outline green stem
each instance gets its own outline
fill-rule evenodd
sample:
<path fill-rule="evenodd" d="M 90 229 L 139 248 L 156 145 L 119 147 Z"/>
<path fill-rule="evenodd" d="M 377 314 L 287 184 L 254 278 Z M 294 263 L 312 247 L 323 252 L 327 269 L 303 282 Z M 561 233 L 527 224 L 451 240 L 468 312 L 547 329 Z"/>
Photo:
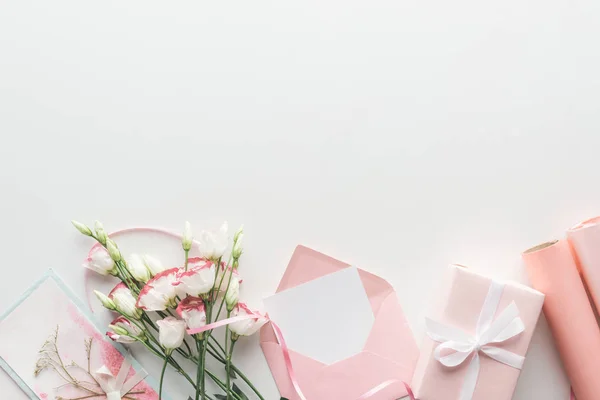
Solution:
<path fill-rule="evenodd" d="M 231 369 L 248 385 L 261 400 L 265 400 L 263 396 L 242 371 L 238 368 L 231 362 Z M 218 361 L 225 365 L 226 363 L 226 359 L 218 353 L 218 349 L 211 343 L 207 342 L 210 347 L 213 351 L 208 350 L 210 354 Z M 224 354 L 224 350 L 216 339 L 212 338 L 214 342 L 218 345 Z"/>
<path fill-rule="evenodd" d="M 210 336 L 209 339 L 212 339 L 213 341 L 218 347 L 222 353 L 224 357 L 226 356 L 226 352 L 224 348 L 222 346 L 214 337 Z M 211 345 L 211 349 L 212 348 L 216 350 L 214 347 L 214 345 Z"/>
<path fill-rule="evenodd" d="M 246 376 L 245 376 L 232 362 L 231 367 L 236 373 L 254 392 L 261 400 L 265 400 L 264 398 L 258 390 Z"/>
<path fill-rule="evenodd" d="M 206 372 L 213 380 L 224 392 L 226 391 L 226 387 L 224 383 L 221 381 L 209 371 L 207 370 Z M 238 393 L 233 392 L 232 395 L 234 399 L 235 400 L 243 400 L 240 395 L 236 394 Z"/>
<path fill-rule="evenodd" d="M 231 340 L 231 344 L 228 355 L 227 354 L 226 367 L 226 371 L 227 377 L 226 375 L 227 395 L 227 400 L 230 400 L 231 396 L 230 397 L 231 391 L 230 392 L 231 384 L 231 361 L 233 353 L 235 342 L 234 340 Z M 227 325 L 226 338 L 226 342 L 230 336 L 229 328 Z"/>
<path fill-rule="evenodd" d="M 189 250 L 184 250 L 185 254 L 184 269 L 186 271 L 188 270 L 188 266 Z"/>
<path fill-rule="evenodd" d="M 233 270 L 234 272 L 233 264 L 230 268 L 228 264 L 227 267 L 229 271 L 228 283 L 226 288 L 225 293 L 226 294 L 231 284 L 231 280 L 233 275 Z M 225 304 L 225 296 L 226 298 L 225 294 L 221 300 L 217 314 L 216 319 L 218 319 L 223 308 L 224 302 Z M 221 285 L 224 277 L 226 277 L 224 273 L 221 279 L 221 283 L 219 285 L 219 289 Z M 234 265 L 236 261 L 234 258 Z"/>
<path fill-rule="evenodd" d="M 165 356 L 165 359 L 162 370 L 160 379 L 159 396 L 159 400 L 163 399 L 162 398 L 162 392 L 164 377 L 166 369 L 168 362 L 168 354 L 166 358 Z"/>
<path fill-rule="evenodd" d="M 202 400 L 205 400 L 205 389 L 206 357 L 207 347 L 206 342 L 204 342 L 200 353 L 199 352 L 200 358 L 199 362 L 201 366 L 201 381 L 200 381 L 202 396 Z M 205 300 L 206 310 L 206 323 L 209 324 L 211 323 L 212 309 L 212 302 L 209 300 Z M 210 335 L 210 332 L 206 332 L 202 335 Z M 213 297 L 210 295 L 209 299 Z"/>
<path fill-rule="evenodd" d="M 205 396 L 205 383 L 206 363 L 206 354 L 207 350 L 206 349 L 206 345 L 205 345 L 203 346 L 202 346 L 201 367 L 201 379 L 202 379 L 200 383 L 201 385 L 202 395 L 202 399 L 204 400 Z"/>
<path fill-rule="evenodd" d="M 200 358 L 198 361 L 197 366 L 197 370 L 196 393 L 195 400 L 199 400 L 200 396 L 200 386 L 201 386 L 200 382 L 202 378 L 202 373 L 201 366 L 203 363 L 203 359 L 201 354 L 202 352 L 201 344 L 201 340 L 197 339 L 196 340 L 196 345 L 198 353 Z"/>

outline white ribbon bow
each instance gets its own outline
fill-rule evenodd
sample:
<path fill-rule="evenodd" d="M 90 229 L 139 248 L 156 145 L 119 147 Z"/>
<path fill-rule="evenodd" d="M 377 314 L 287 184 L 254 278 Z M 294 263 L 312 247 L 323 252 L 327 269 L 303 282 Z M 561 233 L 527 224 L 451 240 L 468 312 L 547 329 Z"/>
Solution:
<path fill-rule="evenodd" d="M 96 371 L 95 376 L 102 390 L 105 392 L 107 400 L 120 400 L 136 386 L 145 379 L 148 374 L 143 370 L 139 371 L 126 382 L 127 376 L 131 367 L 131 364 L 125 357 L 118 374 L 115 378 L 108 368 L 104 365 Z"/>
<path fill-rule="evenodd" d="M 492 346 L 506 341 L 522 333 L 526 329 L 519 315 L 519 311 L 514 301 L 494 320 L 495 315 L 504 289 L 504 284 L 492 281 L 491 285 L 481 311 L 476 328 L 475 336 L 466 333 L 460 329 L 427 319 L 426 321 L 427 333 L 431 339 L 437 342 L 442 342 L 436 348 L 434 354 L 436 360 L 446 367 L 455 367 L 466 361 L 469 356 L 473 355 L 467 371 L 459 399 L 464 400 L 471 400 L 473 396 L 477 382 L 480 368 L 479 352 L 483 352 L 488 356 L 497 361 L 518 369 L 522 368 L 524 357 L 498 347 Z M 454 350 L 448 355 L 442 356 L 443 350 Z"/>

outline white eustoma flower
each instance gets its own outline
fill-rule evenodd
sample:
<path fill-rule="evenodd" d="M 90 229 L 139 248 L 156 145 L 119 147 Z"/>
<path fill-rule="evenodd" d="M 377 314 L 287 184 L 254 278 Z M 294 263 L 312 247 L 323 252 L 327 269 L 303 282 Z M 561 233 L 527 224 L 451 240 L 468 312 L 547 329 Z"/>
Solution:
<path fill-rule="evenodd" d="M 134 343 L 137 339 L 135 338 L 140 338 L 140 340 L 144 340 L 144 336 L 142 330 L 138 327 L 125 318 L 121 316 L 110 323 L 109 328 L 112 330 L 107 332 L 107 336 L 114 341 L 127 344 Z"/>
<path fill-rule="evenodd" d="M 238 303 L 234 308 L 231 315 L 232 317 L 250 315 L 256 316 L 255 318 L 251 318 L 241 321 L 235 322 L 229 325 L 231 331 L 236 334 L 240 336 L 248 336 L 252 335 L 257 332 L 260 328 L 268 322 L 267 318 L 260 314 L 249 309 L 246 304 L 242 303 Z"/>
<path fill-rule="evenodd" d="M 202 231 L 200 237 L 198 248 L 202 257 L 212 260 L 217 260 L 223 256 L 228 244 L 228 225 L 226 221 L 217 232 L 209 231 Z"/>
<path fill-rule="evenodd" d="M 192 258 L 188 260 L 188 267 L 187 271 L 180 269 L 177 275 L 177 279 L 174 285 L 178 287 L 182 291 L 192 296 L 197 296 L 208 293 L 213 287 L 215 283 L 215 266 L 213 262 L 207 259 L 201 258 Z"/>
<path fill-rule="evenodd" d="M 145 283 L 151 278 L 151 272 L 147 267 L 144 261 L 143 257 L 137 254 L 131 254 L 127 260 L 126 263 L 127 268 L 135 280 Z"/>
<path fill-rule="evenodd" d="M 148 255 L 144 255 L 142 256 L 144 263 L 150 272 L 152 276 L 154 276 L 162 272 L 167 269 L 163 266 L 163 265 L 160 260 L 152 256 Z"/>
<path fill-rule="evenodd" d="M 179 268 L 170 268 L 156 275 L 146 283 L 140 292 L 136 306 L 143 310 L 150 311 L 160 311 L 176 305 L 175 298 L 183 292 L 174 285 Z"/>
<path fill-rule="evenodd" d="M 105 248 L 98 246 L 91 252 L 83 265 L 84 267 L 94 271 L 102 275 L 116 275 L 117 273 L 115 262 Z"/>
<path fill-rule="evenodd" d="M 186 323 L 189 329 L 195 329 L 200 328 L 206 325 L 206 312 L 204 303 L 202 299 L 198 297 L 188 296 L 184 300 L 180 302 L 176 310 L 178 314 Z"/>
<path fill-rule="evenodd" d="M 185 337 L 186 327 L 185 321 L 177 319 L 173 317 L 168 317 L 156 322 L 159 328 L 159 341 L 162 347 L 166 349 L 167 353 L 169 353 L 173 350 L 181 346 Z"/>
<path fill-rule="evenodd" d="M 136 300 L 128 287 L 124 283 L 120 283 L 109 293 L 108 297 L 114 304 L 117 310 L 123 314 L 134 319 L 138 319 L 142 316 L 142 311 L 136 307 Z"/>

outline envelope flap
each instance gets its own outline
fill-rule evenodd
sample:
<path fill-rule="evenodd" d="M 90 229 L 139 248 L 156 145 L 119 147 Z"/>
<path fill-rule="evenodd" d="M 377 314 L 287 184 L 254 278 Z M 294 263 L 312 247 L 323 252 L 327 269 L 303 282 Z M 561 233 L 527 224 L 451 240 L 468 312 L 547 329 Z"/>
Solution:
<path fill-rule="evenodd" d="M 286 290 L 318 278 L 341 270 L 351 265 L 343 262 L 307 247 L 298 245 L 295 250 L 277 289 L 276 293 Z M 371 304 L 374 314 L 377 315 L 382 302 L 393 289 L 389 283 L 383 279 L 359 268 L 358 270 L 366 292 Z"/>
<path fill-rule="evenodd" d="M 358 271 L 365 290 L 370 302 L 373 314 L 377 317 L 380 312 L 381 306 L 387 297 L 392 293 L 394 293 L 392 286 L 382 278 L 359 268 Z"/>
<path fill-rule="evenodd" d="M 349 264 L 340 261 L 321 253 L 301 245 L 298 245 L 295 250 L 284 274 L 276 291 L 277 293 L 294 287 L 310 281 L 319 277 L 333 273 L 350 266 Z"/>
<path fill-rule="evenodd" d="M 364 349 L 366 351 L 383 356 L 404 367 L 411 372 L 411 376 L 419 356 L 419 351 L 413 335 L 398 300 L 395 292 L 391 292 L 382 302 Z"/>

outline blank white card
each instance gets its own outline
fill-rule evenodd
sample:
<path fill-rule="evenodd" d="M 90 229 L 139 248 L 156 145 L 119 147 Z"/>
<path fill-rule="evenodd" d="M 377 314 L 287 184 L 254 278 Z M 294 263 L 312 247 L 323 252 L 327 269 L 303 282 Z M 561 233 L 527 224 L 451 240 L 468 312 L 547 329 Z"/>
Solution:
<path fill-rule="evenodd" d="M 349 357 L 362 351 L 374 322 L 374 316 L 366 293 L 356 267 L 349 267 L 271 296 L 264 299 L 266 310 L 273 321 L 278 324 L 290 349 L 326 364 L 331 364 Z"/>

